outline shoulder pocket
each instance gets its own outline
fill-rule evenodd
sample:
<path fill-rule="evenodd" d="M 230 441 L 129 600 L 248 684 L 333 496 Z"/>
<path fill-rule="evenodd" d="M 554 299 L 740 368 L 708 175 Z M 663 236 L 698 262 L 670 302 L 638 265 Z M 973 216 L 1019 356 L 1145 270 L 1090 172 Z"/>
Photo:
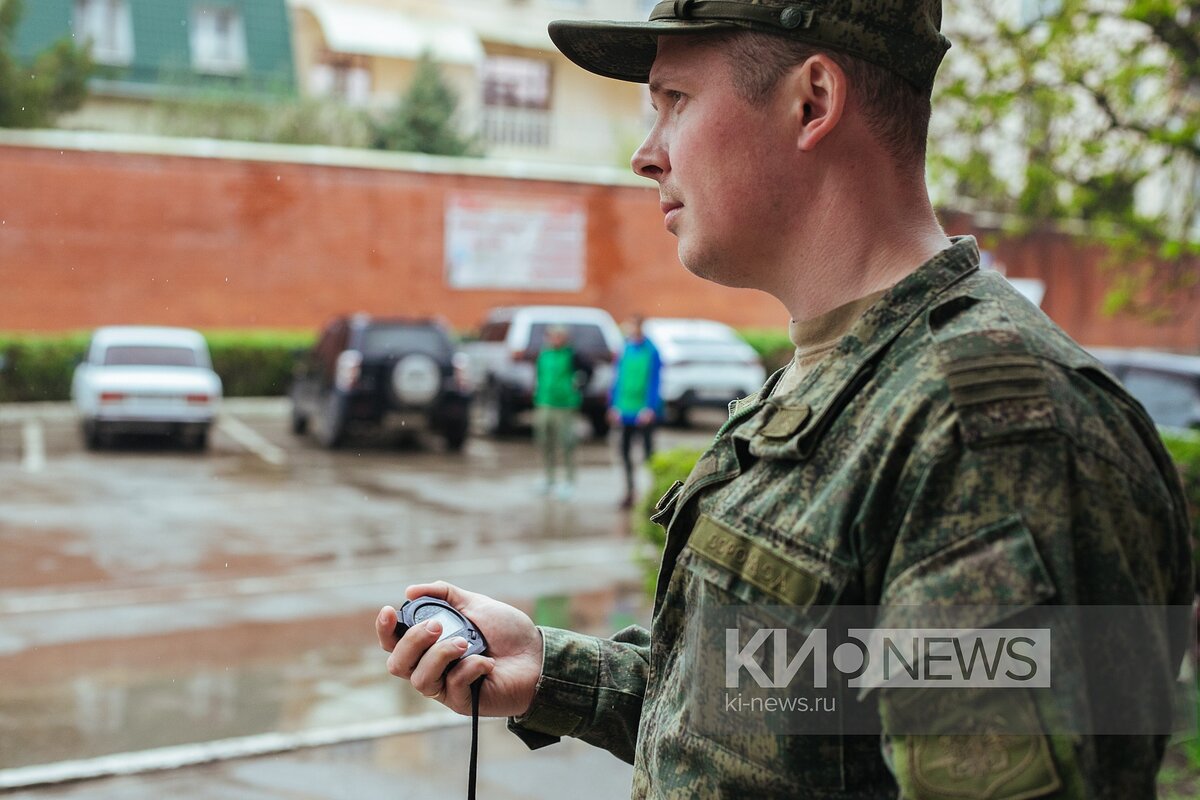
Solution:
<path fill-rule="evenodd" d="M 993 625 L 1020 610 L 1049 601 L 1057 592 L 1032 535 L 1019 515 L 1013 515 L 952 543 L 904 569 L 890 581 L 883 594 L 880 627 L 903 627 L 904 607 L 927 610 L 938 607 L 956 607 L 956 618 L 968 609 L 971 623 L 983 627 Z"/>

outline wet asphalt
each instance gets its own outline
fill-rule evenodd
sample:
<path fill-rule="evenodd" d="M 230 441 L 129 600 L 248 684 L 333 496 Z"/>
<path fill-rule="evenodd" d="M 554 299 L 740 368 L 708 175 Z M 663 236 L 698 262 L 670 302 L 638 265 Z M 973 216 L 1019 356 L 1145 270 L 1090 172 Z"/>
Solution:
<path fill-rule="evenodd" d="M 289 432 L 286 405 L 276 400 L 230 401 L 208 451 L 196 454 L 154 437 L 126 438 L 99 452 L 84 451 L 69 409 L 55 405 L 0 407 L 0 786 L 18 798 L 404 798 L 465 796 L 469 727 L 387 675 L 371 624 L 380 605 L 397 603 L 408 583 L 441 577 L 512 603 L 543 623 L 603 634 L 648 618 L 641 543 L 630 533 L 628 515 L 617 506 L 623 484 L 611 442 L 583 444 L 576 492 L 568 503 L 539 494 L 540 467 L 530 440 L 473 437 L 462 454 L 447 453 L 433 440 L 362 436 L 333 453 Z M 496 720 L 481 726 L 480 798 L 621 797 L 628 793 L 631 768 L 604 752 L 572 740 L 532 753 Z M 658 445 L 704 446 L 718 421 L 705 419 L 693 431 L 662 430 Z"/>

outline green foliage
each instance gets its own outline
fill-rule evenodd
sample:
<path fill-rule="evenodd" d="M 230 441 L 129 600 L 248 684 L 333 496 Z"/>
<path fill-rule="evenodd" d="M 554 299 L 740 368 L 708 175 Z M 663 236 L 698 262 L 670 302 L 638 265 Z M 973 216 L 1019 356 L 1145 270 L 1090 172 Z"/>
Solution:
<path fill-rule="evenodd" d="M 150 126 L 165 135 L 284 144 L 365 147 L 370 144 L 372 135 L 371 122 L 366 112 L 327 100 L 308 98 L 297 100 L 285 97 L 249 98 L 231 89 L 221 90 L 209 89 L 158 102 L 155 107 L 156 117 Z"/>
<path fill-rule="evenodd" d="M 0 402 L 19 402 L 64 400 L 69 398 L 72 374 L 75 366 L 84 356 L 89 338 L 87 332 L 61 335 L 0 335 L 0 360 L 4 361 L 0 373 Z"/>
<path fill-rule="evenodd" d="M 1200 582 L 1200 434 L 1189 432 L 1174 432 L 1162 431 L 1161 434 L 1165 445 L 1180 473 L 1191 516 L 1193 547 L 1193 557 L 1196 564 L 1198 585 Z"/>
<path fill-rule="evenodd" d="M 455 121 L 458 99 L 454 91 L 446 82 L 430 54 L 424 53 L 418 62 L 412 83 L 395 108 L 381 121 L 375 124 L 373 146 L 378 149 L 419 152 L 438 155 L 457 156 L 475 155 L 476 147 L 474 140 L 461 134 Z"/>
<path fill-rule="evenodd" d="M 640 500 L 633 509 L 631 523 L 633 531 L 652 545 L 643 560 L 648 592 L 652 597 L 660 565 L 658 559 L 665 543 L 665 534 L 662 527 L 650 521 L 656 503 L 670 488 L 676 480 L 684 481 L 703 452 L 685 447 L 654 453 L 647 465 L 652 477 L 652 487 Z"/>
<path fill-rule="evenodd" d="M 17 128 L 45 127 L 51 125 L 59 114 L 79 108 L 87 97 L 87 83 L 95 68 L 86 49 L 75 46 L 68 37 L 60 40 L 36 56 L 31 64 L 20 64 L 12 54 L 15 30 L 23 9 L 23 0 L 0 0 L 0 127 Z"/>
<path fill-rule="evenodd" d="M 786 330 L 776 329 L 741 329 L 737 332 L 760 356 L 769 375 L 786 365 L 793 357 L 795 348 Z"/>
<path fill-rule="evenodd" d="M 296 351 L 312 347 L 314 334 L 267 331 L 242 332 L 222 331 L 206 334 L 215 370 L 222 379 L 224 396 L 229 397 L 283 395 L 288 389 Z M 0 359 L 4 360 L 0 373 L 0 402 L 64 401 L 69 399 L 72 373 L 85 354 L 90 333 L 71 333 L 56 335 L 12 334 L 0 335 Z"/>
<path fill-rule="evenodd" d="M 249 332 L 224 331 L 206 333 L 214 368 L 222 380 L 224 397 L 239 397 L 279 396 L 286 393 L 290 384 L 296 351 L 311 347 L 315 340 L 313 333 L 261 331 Z"/>
<path fill-rule="evenodd" d="M 1044 0 L 1040 3 L 999 4 L 986 0 L 963 0 L 946 19 L 947 32 L 954 43 L 935 91 L 929 174 L 944 203 L 1015 215 L 1017 231 L 1073 219 L 1090 222 L 1085 238 L 1104 239 L 1115 273 L 1128 278 L 1107 299 L 1107 310 L 1146 314 L 1182 311 L 1191 303 L 1200 266 L 1200 194 L 1195 190 L 1200 177 L 1200 9 L 1193 0 L 1135 0 L 1127 4 L 1099 0 Z M 1026 13 L 1038 7 L 1044 12 L 1037 18 L 1017 18 L 1016 8 Z M 1138 195 L 1160 202 L 1135 203 Z"/>

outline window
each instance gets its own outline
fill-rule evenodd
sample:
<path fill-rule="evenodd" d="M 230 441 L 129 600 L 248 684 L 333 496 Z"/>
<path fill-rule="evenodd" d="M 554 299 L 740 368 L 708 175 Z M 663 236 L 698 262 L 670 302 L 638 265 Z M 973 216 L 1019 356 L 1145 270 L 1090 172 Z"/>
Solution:
<path fill-rule="evenodd" d="M 550 65 L 548 61 L 506 56 L 487 57 L 483 65 L 483 88 L 485 105 L 512 108 L 525 108 L 547 110 L 550 105 Z"/>
<path fill-rule="evenodd" d="M 565 323 L 560 326 L 567 328 L 570 346 L 582 357 L 595 360 L 611 361 L 612 353 L 601 329 L 598 325 L 583 323 Z M 538 352 L 544 347 L 547 330 L 553 325 L 545 323 L 533 323 L 530 330 L 528 351 Z"/>
<path fill-rule="evenodd" d="M 245 34 L 241 13 L 236 8 L 221 6 L 194 6 L 191 13 L 189 32 L 192 67 L 198 72 L 216 74 L 237 74 L 245 71 L 247 59 Z"/>
<path fill-rule="evenodd" d="M 105 366 L 160 366 L 193 367 L 198 366 L 196 352 L 188 347 L 138 345 L 123 345 L 108 347 L 103 362 Z"/>
<path fill-rule="evenodd" d="M 320 62 L 314 65 L 310 74 L 310 90 L 314 95 L 337 98 L 351 105 L 362 106 L 369 103 L 371 94 L 371 74 L 366 59 L 360 56 L 326 53 L 321 58 Z"/>
<path fill-rule="evenodd" d="M 92 57 L 97 63 L 111 65 L 127 65 L 132 63 L 134 52 L 132 19 L 128 0 L 75 0 L 74 6 L 73 23 L 77 40 L 90 44 Z"/>
<path fill-rule="evenodd" d="M 436 354 L 447 359 L 452 355 L 451 344 L 441 332 L 434 328 L 398 325 L 385 325 L 370 328 L 364 332 L 361 348 L 365 356 L 374 357 L 413 352 L 423 352 Z"/>
<path fill-rule="evenodd" d="M 1151 417 L 1157 424 L 1174 427 L 1186 427 L 1195 423 L 1200 416 L 1200 378 L 1194 375 L 1180 374 L 1131 366 L 1124 376 L 1123 382 L 1130 393 L 1142 403 Z"/>
<path fill-rule="evenodd" d="M 494 143 L 544 147 L 550 144 L 551 67 L 549 61 L 509 56 L 492 56 L 485 59 L 482 68 L 483 104 L 483 134 L 488 141 Z"/>
<path fill-rule="evenodd" d="M 489 323 L 484 326 L 480 334 L 480 341 L 489 342 L 504 342 L 510 328 L 510 323 L 506 321 Z"/>

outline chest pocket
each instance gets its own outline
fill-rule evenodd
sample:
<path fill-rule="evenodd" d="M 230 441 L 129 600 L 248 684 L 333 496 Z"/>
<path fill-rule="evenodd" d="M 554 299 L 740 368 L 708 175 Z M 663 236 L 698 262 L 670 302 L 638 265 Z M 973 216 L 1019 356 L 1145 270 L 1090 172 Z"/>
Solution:
<path fill-rule="evenodd" d="M 679 557 L 671 599 L 689 610 L 683 645 L 676 652 L 683 661 L 678 677 L 688 695 L 683 718 L 686 736 L 729 767 L 727 772 L 767 795 L 786 786 L 793 795 L 796 787 L 837 790 L 847 786 L 846 768 L 855 758 L 845 750 L 834 716 L 827 716 L 812 732 L 797 736 L 786 714 L 763 714 L 763 706 L 754 707 L 752 697 L 765 700 L 750 670 L 741 671 L 736 688 L 727 687 L 729 630 L 736 630 L 740 649 L 758 632 L 773 628 L 787 631 L 789 658 L 829 616 L 849 579 L 849 571 L 800 543 L 783 541 L 767 533 L 753 535 L 708 515 L 701 515 Z M 775 697 L 814 700 L 812 685 L 814 656 L 809 656 L 795 677 L 783 689 L 769 690 Z M 836 714 L 846 692 L 831 673 L 828 683 L 819 693 Z M 754 657 L 770 677 L 775 665 L 777 640 L 770 638 Z M 730 705 L 731 695 L 741 696 L 743 702 Z"/>
<path fill-rule="evenodd" d="M 837 576 L 828 561 L 806 553 L 794 545 L 786 548 L 778 543 L 774 545 L 759 537 L 753 537 L 707 515 L 702 515 L 690 537 L 685 552 L 691 551 L 686 566 L 692 572 L 729 595 L 730 605 L 790 606 L 797 615 L 806 615 L 820 599 L 832 603 L 845 581 L 845 576 Z"/>

